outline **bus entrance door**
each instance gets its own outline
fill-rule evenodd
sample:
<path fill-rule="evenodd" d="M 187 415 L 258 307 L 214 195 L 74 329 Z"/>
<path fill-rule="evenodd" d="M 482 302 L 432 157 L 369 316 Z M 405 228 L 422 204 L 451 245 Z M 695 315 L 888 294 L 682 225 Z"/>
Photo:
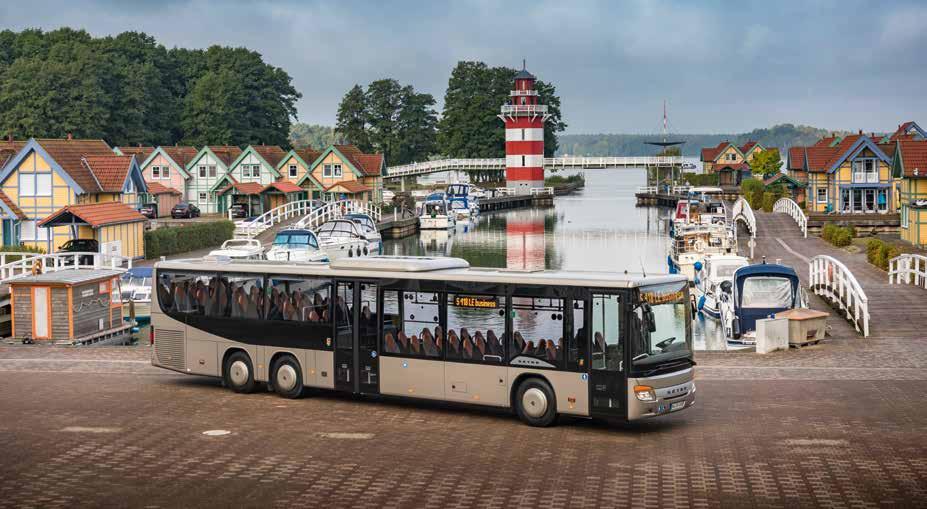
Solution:
<path fill-rule="evenodd" d="M 350 392 L 356 392 L 355 359 L 356 349 L 355 318 L 352 312 L 355 306 L 355 282 L 337 282 L 336 295 L 334 302 L 334 309 L 336 333 L 334 360 L 335 366 L 335 389 Z"/>
<path fill-rule="evenodd" d="M 377 316 L 378 304 L 378 289 L 375 284 L 364 282 L 342 282 L 338 283 L 335 304 L 336 328 L 336 345 L 335 356 L 336 374 L 335 387 L 339 390 L 358 393 L 375 394 L 379 393 L 378 330 Z"/>
<path fill-rule="evenodd" d="M 358 323 L 356 329 L 358 333 L 358 339 L 357 343 L 359 351 L 356 377 L 359 383 L 359 392 L 370 394 L 379 394 L 379 384 L 378 375 L 379 371 L 378 342 L 378 288 L 376 284 L 361 282 L 358 297 L 359 301 L 354 308 L 360 310 L 357 316 Z"/>
<path fill-rule="evenodd" d="M 624 342 L 621 336 L 621 296 L 612 294 L 593 294 L 590 319 L 592 324 L 592 360 L 590 368 L 590 409 L 592 415 L 611 417 L 624 417 L 627 393 L 623 362 L 624 352 Z"/>

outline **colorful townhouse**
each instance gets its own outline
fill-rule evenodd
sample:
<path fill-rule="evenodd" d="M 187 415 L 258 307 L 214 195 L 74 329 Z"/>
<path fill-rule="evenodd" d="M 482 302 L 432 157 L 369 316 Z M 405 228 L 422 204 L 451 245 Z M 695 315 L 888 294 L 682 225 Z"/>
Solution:
<path fill-rule="evenodd" d="M 789 175 L 797 181 L 807 182 L 806 210 L 813 213 L 831 213 L 850 214 L 877 213 L 882 214 L 896 211 L 895 183 L 891 169 L 894 144 L 880 136 L 862 134 L 861 130 L 858 134 L 824 137 L 812 146 L 789 148 L 787 167 Z"/>
<path fill-rule="evenodd" d="M 302 182 L 306 177 L 315 161 L 321 156 L 322 152 L 307 148 L 304 149 L 291 149 L 279 163 L 277 170 L 285 180 L 295 183 Z M 308 199 L 321 199 L 323 189 L 320 182 L 314 182 L 310 177 L 309 185 L 306 189 Z"/>
<path fill-rule="evenodd" d="M 296 184 L 310 191 L 313 198 L 320 197 L 326 201 L 348 199 L 361 201 L 382 202 L 382 179 L 385 172 L 385 162 L 382 154 L 365 154 L 353 145 L 332 145 L 320 154 L 309 166 L 308 170 Z"/>
<path fill-rule="evenodd" d="M 191 146 L 178 146 L 160 146 L 150 152 L 147 157 L 140 162 L 143 177 L 149 185 L 149 200 L 157 203 L 157 209 L 158 217 L 168 217 L 172 208 L 186 196 L 187 186 L 190 175 L 187 171 L 187 166 L 197 155 L 199 150 Z"/>
<path fill-rule="evenodd" d="M 702 148 L 700 157 L 704 173 L 717 173 L 719 177 L 719 185 L 726 186 L 739 186 L 742 180 L 751 176 L 750 164 L 757 153 L 769 150 L 779 152 L 777 147 L 764 147 L 759 142 L 749 141 L 740 147 L 724 140 L 715 147 Z"/>
<path fill-rule="evenodd" d="M 927 247 L 927 133 L 914 122 L 906 122 L 887 140 L 895 146 L 892 165 L 893 175 L 899 181 L 900 225 L 901 239 L 919 247 Z"/>
<path fill-rule="evenodd" d="M 0 213 L 2 217 L 3 245 L 8 246 L 24 245 L 54 252 L 70 239 L 91 238 L 98 240 L 105 252 L 134 257 L 145 255 L 142 236 L 145 220 L 136 210 L 141 196 L 148 191 L 135 156 L 118 155 L 102 140 L 79 140 L 69 139 L 31 139 L 26 142 L 6 142 L 0 152 L 3 162 L 0 172 Z M 67 222 L 57 221 L 66 214 Z"/>
<path fill-rule="evenodd" d="M 210 193 L 216 196 L 218 212 L 224 212 L 235 203 L 245 205 L 251 216 L 259 215 L 273 207 L 263 199 L 263 193 L 268 185 L 284 179 L 277 168 L 288 154 L 278 146 L 256 145 L 250 145 L 230 164 L 228 170 L 210 189 Z M 291 193 L 299 194 L 301 190 L 297 190 L 295 184 L 292 184 Z"/>
<path fill-rule="evenodd" d="M 206 146 L 201 149 L 186 166 L 186 171 L 189 176 L 184 194 L 185 201 L 195 204 L 203 214 L 219 213 L 217 196 L 212 191 L 216 184 L 228 171 L 231 166 L 242 154 L 242 150 L 236 146 Z"/>

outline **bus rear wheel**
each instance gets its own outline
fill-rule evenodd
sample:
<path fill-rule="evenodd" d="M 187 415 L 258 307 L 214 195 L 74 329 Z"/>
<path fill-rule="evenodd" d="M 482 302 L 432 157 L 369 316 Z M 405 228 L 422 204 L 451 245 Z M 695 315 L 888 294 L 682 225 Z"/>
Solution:
<path fill-rule="evenodd" d="M 301 397 L 303 390 L 303 384 L 301 376 L 301 370 L 298 361 L 290 355 L 284 355 L 276 360 L 272 368 L 272 383 L 274 390 L 279 396 L 290 399 L 295 399 Z"/>
<path fill-rule="evenodd" d="M 520 384 L 515 397 L 515 408 L 520 419 L 528 425 L 540 427 L 546 427 L 553 424 L 557 416 L 555 396 L 553 390 L 546 381 L 536 378 L 529 378 Z"/>
<path fill-rule="evenodd" d="M 245 352 L 238 351 L 231 354 L 226 360 L 223 373 L 225 384 L 235 392 L 240 393 L 250 393 L 254 391 L 256 385 L 253 372 L 253 366 L 249 357 Z"/>

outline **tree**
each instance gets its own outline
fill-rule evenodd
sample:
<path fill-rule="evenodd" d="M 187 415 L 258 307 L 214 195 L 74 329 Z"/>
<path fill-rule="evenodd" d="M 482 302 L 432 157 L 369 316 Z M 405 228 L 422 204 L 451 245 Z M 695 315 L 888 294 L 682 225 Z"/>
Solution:
<path fill-rule="evenodd" d="M 781 166 L 781 160 L 778 150 L 763 150 L 754 154 L 750 164 L 751 170 L 754 175 L 761 175 L 765 178 L 780 172 Z"/>
<path fill-rule="evenodd" d="M 392 162 L 394 151 L 398 144 L 398 114 L 401 106 L 402 88 L 396 79 L 381 79 L 370 83 L 365 94 L 365 109 L 367 121 L 369 126 L 368 135 L 371 144 L 376 151 L 383 153 L 387 160 Z"/>
<path fill-rule="evenodd" d="M 339 141 L 353 144 L 366 153 L 372 149 L 367 132 L 367 114 L 364 89 L 359 85 L 355 84 L 344 96 L 339 104 L 335 129 Z"/>
<path fill-rule="evenodd" d="M 397 139 L 395 154 L 391 160 L 391 164 L 404 164 L 418 160 L 423 160 L 435 151 L 436 146 L 437 112 L 433 109 L 436 102 L 431 94 L 415 92 L 412 86 L 405 86 L 400 93 L 400 108 L 398 112 L 396 125 Z"/>
<path fill-rule="evenodd" d="M 322 150 L 336 142 L 335 130 L 330 126 L 312 125 L 301 123 L 296 123 L 291 128 L 289 139 L 291 145 L 295 148 L 312 148 L 318 150 Z"/>
<path fill-rule="evenodd" d="M 681 156 L 681 150 L 679 146 L 669 146 L 660 151 L 659 156 L 664 157 L 676 157 Z"/>

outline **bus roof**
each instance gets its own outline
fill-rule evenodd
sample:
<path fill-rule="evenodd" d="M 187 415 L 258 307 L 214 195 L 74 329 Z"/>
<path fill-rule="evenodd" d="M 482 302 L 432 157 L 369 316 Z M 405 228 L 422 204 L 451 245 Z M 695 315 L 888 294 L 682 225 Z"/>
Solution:
<path fill-rule="evenodd" d="M 622 273 L 598 271 L 544 270 L 529 271 L 513 269 L 472 267 L 463 259 L 446 257 L 377 256 L 355 258 L 342 258 L 330 263 L 256 260 L 235 260 L 219 257 L 164 261 L 156 263 L 156 269 L 271 273 L 285 275 L 305 275 L 329 277 L 428 280 L 512 284 L 532 284 L 550 286 L 569 286 L 607 288 L 632 288 L 641 286 L 686 281 L 685 275 L 646 275 L 639 273 Z"/>

